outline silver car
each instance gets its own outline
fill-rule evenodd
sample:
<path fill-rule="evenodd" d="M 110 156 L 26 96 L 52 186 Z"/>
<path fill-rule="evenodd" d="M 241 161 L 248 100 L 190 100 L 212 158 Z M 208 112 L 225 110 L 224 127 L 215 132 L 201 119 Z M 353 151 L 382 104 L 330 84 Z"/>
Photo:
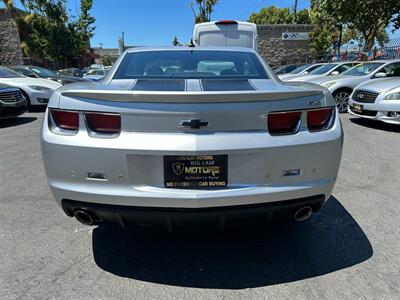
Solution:
<path fill-rule="evenodd" d="M 386 61 L 382 60 L 383 61 L 375 61 L 360 63 L 338 76 L 322 77 L 316 77 L 305 81 L 321 85 L 328 89 L 332 94 L 336 102 L 340 112 L 347 112 L 349 98 L 355 87 L 362 83 L 373 79 L 391 77 L 400 77 L 400 60 L 390 60 Z"/>
<path fill-rule="evenodd" d="M 356 87 L 351 96 L 349 102 L 349 113 L 356 116 L 369 119 L 377 120 L 393 124 L 400 124 L 400 78 L 389 78 L 387 79 L 379 79 L 365 82 Z"/>
<path fill-rule="evenodd" d="M 110 73 L 99 83 L 75 83 L 58 89 L 51 98 L 44 120 L 41 135 L 42 155 L 49 185 L 57 202 L 68 216 L 74 216 L 83 224 L 102 224 L 108 222 L 119 222 L 123 227 L 131 224 L 162 225 L 169 230 L 181 224 L 202 222 L 222 228 L 227 224 L 237 224 L 241 218 L 261 219 L 266 220 L 285 214 L 303 221 L 314 212 L 318 211 L 329 197 L 336 181 L 342 152 L 343 132 L 333 98 L 328 91 L 316 85 L 306 84 L 283 84 L 257 53 L 252 49 L 223 47 L 169 47 L 165 48 L 134 48 L 123 53 Z"/>

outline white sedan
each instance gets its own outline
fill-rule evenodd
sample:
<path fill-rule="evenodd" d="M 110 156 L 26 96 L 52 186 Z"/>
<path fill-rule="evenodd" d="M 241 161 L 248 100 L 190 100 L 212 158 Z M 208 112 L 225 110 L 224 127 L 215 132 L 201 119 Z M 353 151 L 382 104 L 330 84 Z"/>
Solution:
<path fill-rule="evenodd" d="M 22 75 L 16 72 L 4 67 L 0 67 L 0 83 L 5 84 L 19 88 L 28 102 L 28 106 L 46 106 L 53 92 L 58 88 L 62 86 L 60 83 L 50 80 L 46 79 L 32 78 Z"/>
<path fill-rule="evenodd" d="M 356 87 L 349 100 L 349 108 L 348 112 L 353 115 L 364 118 L 376 120 L 392 124 L 400 124 L 400 78 L 387 78 L 381 79 L 371 80 Z"/>

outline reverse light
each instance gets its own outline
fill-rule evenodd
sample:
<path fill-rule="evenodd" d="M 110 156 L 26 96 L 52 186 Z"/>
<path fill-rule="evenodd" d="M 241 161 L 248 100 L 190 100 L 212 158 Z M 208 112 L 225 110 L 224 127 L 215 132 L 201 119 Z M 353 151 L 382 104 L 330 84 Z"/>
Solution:
<path fill-rule="evenodd" d="M 319 131 L 328 128 L 331 122 L 332 116 L 334 112 L 334 108 L 330 107 L 330 108 L 311 110 L 307 112 L 307 126 L 309 130 L 309 131 L 313 132 L 314 131 Z"/>
<path fill-rule="evenodd" d="M 50 113 L 53 121 L 55 125 L 59 128 L 63 130 L 72 131 L 77 131 L 79 127 L 79 113 L 75 111 L 60 110 L 52 109 L 51 108 Z"/>
<path fill-rule="evenodd" d="M 84 114 L 88 126 L 90 130 L 97 133 L 108 134 L 116 134 L 120 132 L 121 128 L 121 117 L 119 114 L 103 113 L 96 113 L 88 112 Z"/>
<path fill-rule="evenodd" d="M 299 128 L 301 116 L 301 111 L 296 111 L 294 112 L 276 112 L 268 114 L 268 130 L 271 135 L 287 134 L 291 134 L 296 133 Z"/>

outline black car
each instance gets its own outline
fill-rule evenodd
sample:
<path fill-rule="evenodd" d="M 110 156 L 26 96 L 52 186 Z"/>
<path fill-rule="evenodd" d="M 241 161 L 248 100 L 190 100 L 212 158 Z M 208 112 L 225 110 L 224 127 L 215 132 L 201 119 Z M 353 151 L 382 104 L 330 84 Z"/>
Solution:
<path fill-rule="evenodd" d="M 63 85 L 79 81 L 88 81 L 86 80 L 78 77 L 62 75 L 48 69 L 40 67 L 34 66 L 16 66 L 11 68 L 13 69 L 13 70 L 21 74 L 29 77 L 49 79 L 58 82 Z"/>
<path fill-rule="evenodd" d="M 28 107 L 27 100 L 23 96 L 20 90 L 17 88 L 2 84 L 0 84 L 0 119 L 17 117 L 27 111 Z"/>

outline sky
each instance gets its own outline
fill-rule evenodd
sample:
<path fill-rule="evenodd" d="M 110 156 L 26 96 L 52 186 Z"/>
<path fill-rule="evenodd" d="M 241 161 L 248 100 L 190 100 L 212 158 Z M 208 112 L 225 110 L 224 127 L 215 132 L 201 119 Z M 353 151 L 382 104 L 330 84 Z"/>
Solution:
<path fill-rule="evenodd" d="M 95 34 L 91 42 L 91 47 L 99 47 L 101 42 L 103 48 L 117 48 L 117 42 L 121 32 L 125 32 L 125 44 L 130 46 L 139 45 L 170 45 L 175 35 L 177 36 L 180 42 L 185 43 L 189 42 L 191 37 L 194 23 L 194 19 L 190 4 L 191 0 L 95 0 L 91 13 L 96 19 L 96 27 Z M 295 0 L 219 0 L 212 15 L 212 20 L 229 19 L 242 20 L 246 21 L 252 12 L 257 12 L 263 7 L 274 5 L 280 7 L 288 7 L 293 8 Z M 68 7 L 72 14 L 76 15 L 77 10 L 79 13 L 79 0 L 68 0 Z M 298 9 L 307 8 L 310 6 L 310 0 L 298 0 Z M 14 1 L 16 5 L 20 7 L 19 1 Z"/>

